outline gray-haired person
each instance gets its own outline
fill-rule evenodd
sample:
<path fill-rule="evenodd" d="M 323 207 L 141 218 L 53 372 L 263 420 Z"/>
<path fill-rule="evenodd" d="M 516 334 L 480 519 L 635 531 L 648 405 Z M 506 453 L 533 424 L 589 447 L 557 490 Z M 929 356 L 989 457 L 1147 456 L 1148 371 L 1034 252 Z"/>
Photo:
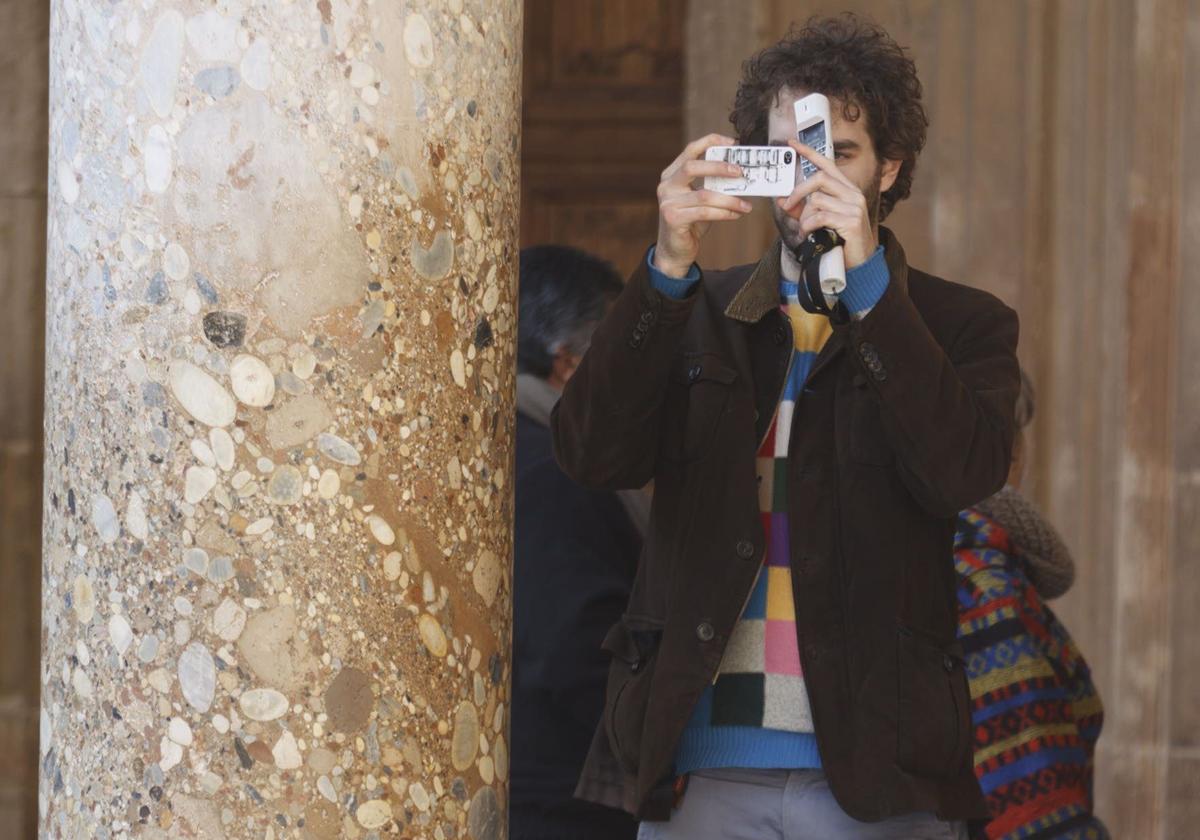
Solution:
<path fill-rule="evenodd" d="M 637 825 L 626 813 L 574 799 L 573 792 L 603 707 L 608 658 L 600 649 L 605 632 L 618 620 L 627 601 L 641 543 L 641 529 L 649 515 L 644 495 L 586 490 L 573 483 L 555 463 L 548 424 L 551 410 L 587 348 L 592 333 L 623 286 L 611 265 L 579 250 L 558 246 L 539 246 L 523 250 L 520 257 L 516 453 L 511 811 L 510 836 L 515 840 L 547 840 L 571 837 L 586 840 L 633 840 Z"/>

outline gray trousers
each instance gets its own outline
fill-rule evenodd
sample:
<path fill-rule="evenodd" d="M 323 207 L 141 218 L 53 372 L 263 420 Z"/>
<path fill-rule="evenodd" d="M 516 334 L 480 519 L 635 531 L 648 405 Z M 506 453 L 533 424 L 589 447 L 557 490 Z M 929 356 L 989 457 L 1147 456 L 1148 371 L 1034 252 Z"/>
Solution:
<path fill-rule="evenodd" d="M 821 770 L 776 770 L 722 769 L 701 771 L 691 774 L 688 787 L 679 807 L 668 822 L 642 822 L 639 827 L 638 840 L 842 840 L 967 840 L 966 824 L 939 821 L 932 813 L 915 813 L 875 823 L 860 822 L 848 816 L 836 802 Z"/>

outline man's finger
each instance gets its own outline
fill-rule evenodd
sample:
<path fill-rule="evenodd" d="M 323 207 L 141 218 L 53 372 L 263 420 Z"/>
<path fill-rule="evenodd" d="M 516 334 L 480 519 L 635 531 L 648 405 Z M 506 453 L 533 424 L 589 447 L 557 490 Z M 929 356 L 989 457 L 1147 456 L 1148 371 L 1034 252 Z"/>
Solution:
<path fill-rule="evenodd" d="M 680 154 L 662 173 L 662 179 L 666 180 L 673 176 L 685 162 L 702 157 L 705 151 L 712 146 L 725 145 L 736 145 L 736 141 L 732 138 L 715 133 L 711 133 L 688 144 Z"/>
<path fill-rule="evenodd" d="M 807 145 L 794 140 L 789 140 L 789 145 L 800 155 L 808 160 L 821 171 L 829 175 L 837 181 L 849 187 L 854 188 L 853 184 L 838 167 L 834 159 L 829 158 Z"/>
<path fill-rule="evenodd" d="M 744 214 L 738 211 L 709 206 L 693 206 L 680 209 L 674 214 L 673 224 L 680 226 L 705 221 L 731 221 L 741 218 Z"/>
<path fill-rule="evenodd" d="M 722 161 L 697 160 L 686 161 L 679 170 L 676 179 L 682 178 L 689 182 L 700 177 L 742 177 L 743 171 L 740 166 Z"/>

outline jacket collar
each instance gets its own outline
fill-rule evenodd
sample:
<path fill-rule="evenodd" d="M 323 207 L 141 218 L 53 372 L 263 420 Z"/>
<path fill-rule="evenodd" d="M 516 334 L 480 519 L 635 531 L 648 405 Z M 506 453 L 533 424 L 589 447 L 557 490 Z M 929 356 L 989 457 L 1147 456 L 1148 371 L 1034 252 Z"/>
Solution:
<path fill-rule="evenodd" d="M 756 323 L 768 313 L 779 307 L 779 283 L 781 275 L 781 241 L 777 238 L 767 250 L 747 280 L 734 296 L 725 311 L 727 317 L 747 323 Z M 884 247 L 884 255 L 892 282 L 906 292 L 908 267 L 903 249 L 890 229 L 880 226 L 879 231 L 879 241 Z"/>

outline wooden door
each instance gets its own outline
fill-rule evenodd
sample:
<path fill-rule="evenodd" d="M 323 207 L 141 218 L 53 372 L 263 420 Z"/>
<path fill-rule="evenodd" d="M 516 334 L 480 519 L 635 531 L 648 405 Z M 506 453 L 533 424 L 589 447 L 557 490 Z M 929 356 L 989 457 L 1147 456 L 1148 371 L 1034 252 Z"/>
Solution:
<path fill-rule="evenodd" d="M 623 275 L 631 271 L 655 237 L 657 220 L 656 188 L 660 172 L 682 148 L 683 34 L 686 0 L 526 0 L 525 8 L 521 230 L 521 246 L 550 243 L 573 245 L 612 261 Z"/>

